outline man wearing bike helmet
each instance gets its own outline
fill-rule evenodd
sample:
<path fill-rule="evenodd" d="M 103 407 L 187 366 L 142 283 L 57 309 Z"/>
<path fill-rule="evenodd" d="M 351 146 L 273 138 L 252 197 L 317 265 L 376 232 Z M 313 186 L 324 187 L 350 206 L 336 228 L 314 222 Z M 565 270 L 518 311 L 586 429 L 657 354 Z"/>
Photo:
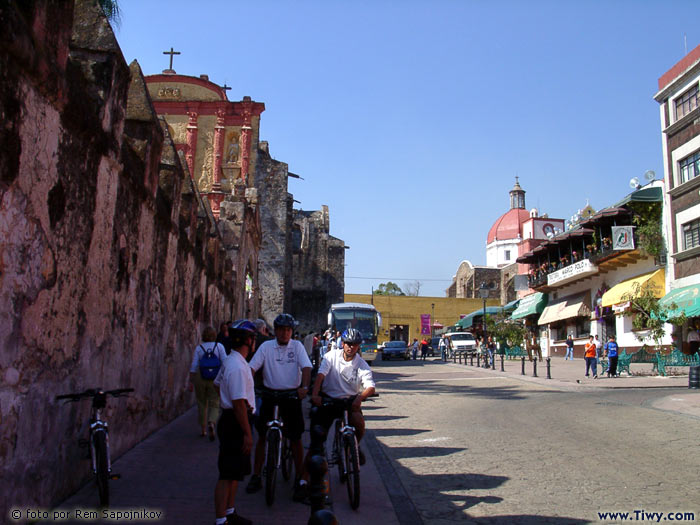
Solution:
<path fill-rule="evenodd" d="M 353 328 L 349 328 L 342 335 L 343 346 L 342 351 L 326 353 L 322 361 L 313 388 L 313 392 L 311 398 L 312 404 L 318 407 L 312 417 L 311 426 L 321 425 L 327 433 L 334 420 L 343 417 L 343 411 L 333 406 L 323 406 L 321 394 L 330 398 L 346 400 L 351 405 L 350 424 L 355 427 L 358 445 L 365 432 L 365 423 L 361 408 L 362 402 L 375 393 L 375 385 L 371 368 L 358 354 L 362 340 L 361 332 Z M 360 464 L 365 464 L 364 453 L 359 448 Z"/>
<path fill-rule="evenodd" d="M 283 313 L 277 316 L 274 321 L 275 339 L 263 343 L 250 361 L 250 367 L 254 373 L 262 367 L 264 388 L 279 391 L 296 390 L 298 399 L 279 401 L 279 413 L 284 424 L 283 435 L 289 439 L 294 459 L 297 476 L 294 494 L 295 501 L 300 501 L 304 499 L 306 492 L 305 482 L 299 476 L 303 467 L 303 449 L 301 438 L 304 428 L 304 422 L 301 401 L 308 393 L 312 366 L 305 349 L 300 341 L 291 339 L 293 331 L 298 323 L 290 314 Z M 259 491 L 262 487 L 261 473 L 265 455 L 265 439 L 267 424 L 273 417 L 273 404 L 263 401 L 256 426 L 258 433 L 255 454 L 254 473 L 245 491 L 251 493 Z"/>
<path fill-rule="evenodd" d="M 233 348 L 213 383 L 219 388 L 221 412 L 217 428 L 220 447 L 218 461 L 219 477 L 215 489 L 216 524 L 238 524 L 247 525 L 253 523 L 237 513 L 234 506 L 238 482 L 251 472 L 250 456 L 253 443 L 249 417 L 255 410 L 255 398 L 253 378 L 245 357 L 255 348 L 256 332 L 255 324 L 244 319 L 232 324 L 228 334 Z"/>

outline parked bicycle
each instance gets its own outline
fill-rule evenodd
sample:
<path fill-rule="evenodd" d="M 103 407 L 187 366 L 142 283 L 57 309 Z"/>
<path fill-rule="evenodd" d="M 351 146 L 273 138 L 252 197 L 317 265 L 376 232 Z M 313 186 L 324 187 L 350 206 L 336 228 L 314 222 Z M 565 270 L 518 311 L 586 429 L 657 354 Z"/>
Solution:
<path fill-rule="evenodd" d="M 262 395 L 263 400 L 272 401 L 274 405 L 272 419 L 267 423 L 264 470 L 265 484 L 265 499 L 268 506 L 274 504 L 277 471 L 281 469 L 284 480 L 288 481 L 291 477 L 293 466 L 293 456 L 289 440 L 282 433 L 283 423 L 279 415 L 279 401 L 298 398 L 296 390 L 283 391 L 263 390 Z"/>
<path fill-rule="evenodd" d="M 89 440 L 79 439 L 80 448 L 90 448 L 90 458 L 92 462 L 92 470 L 95 476 L 99 496 L 100 506 L 105 507 L 109 506 L 109 487 L 108 483 L 110 479 L 119 479 L 120 475 L 112 473 L 107 421 L 101 418 L 101 410 L 106 407 L 106 400 L 108 395 L 115 397 L 127 397 L 123 395 L 134 391 L 133 387 L 107 391 L 96 389 L 89 389 L 81 393 L 67 394 L 56 396 L 56 400 L 66 399 L 68 404 L 92 397 L 92 413 L 89 422 Z"/>

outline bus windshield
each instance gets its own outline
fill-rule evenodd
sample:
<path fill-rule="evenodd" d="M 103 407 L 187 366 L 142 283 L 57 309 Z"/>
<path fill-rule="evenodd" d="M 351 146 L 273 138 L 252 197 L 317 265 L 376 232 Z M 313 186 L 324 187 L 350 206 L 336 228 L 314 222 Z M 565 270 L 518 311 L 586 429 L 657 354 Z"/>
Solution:
<path fill-rule="evenodd" d="M 336 309 L 332 311 L 334 328 L 341 332 L 349 328 L 354 328 L 359 330 L 364 340 L 368 342 L 372 341 L 376 341 L 377 335 L 377 316 L 376 311 L 371 310 L 351 309 Z"/>

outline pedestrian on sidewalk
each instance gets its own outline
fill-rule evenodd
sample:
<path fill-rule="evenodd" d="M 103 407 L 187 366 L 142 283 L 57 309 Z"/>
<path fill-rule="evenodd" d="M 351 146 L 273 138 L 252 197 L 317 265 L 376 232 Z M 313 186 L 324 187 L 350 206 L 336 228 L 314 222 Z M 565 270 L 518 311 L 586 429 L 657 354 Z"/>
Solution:
<path fill-rule="evenodd" d="M 249 525 L 253 522 L 241 516 L 235 509 L 235 498 L 238 485 L 251 471 L 252 432 L 249 418 L 255 410 L 255 397 L 253 376 L 246 360 L 248 353 L 255 349 L 256 326 L 248 320 L 239 320 L 234 323 L 230 330 L 232 349 L 225 366 L 217 377 L 215 382 L 219 388 L 222 413 L 217 429 L 219 441 L 219 452 L 218 461 L 219 479 L 216 484 L 214 493 L 216 520 L 216 525 Z"/>
<path fill-rule="evenodd" d="M 594 341 L 594 336 L 590 334 L 588 343 L 585 344 L 585 349 L 586 371 L 585 376 L 589 378 L 589 369 L 592 373 L 594 378 L 597 378 L 597 362 L 596 345 Z"/>
<path fill-rule="evenodd" d="M 441 360 L 446 362 L 447 358 L 448 348 L 449 339 L 443 334 L 439 342 L 438 347 L 440 351 L 441 355 Z"/>
<path fill-rule="evenodd" d="M 688 347 L 690 355 L 700 352 L 700 331 L 698 328 L 700 325 L 693 326 L 690 322 L 689 327 L 687 339 Z"/>
<path fill-rule="evenodd" d="M 569 334 L 566 340 L 566 351 L 565 360 L 568 360 L 569 358 L 573 361 L 574 342 L 571 334 Z"/>
<path fill-rule="evenodd" d="M 609 342 L 606 344 L 605 349 L 609 362 L 607 377 L 614 377 L 618 376 L 617 372 L 618 352 L 619 348 L 617 344 L 615 335 L 611 335 L 609 338 Z"/>
<path fill-rule="evenodd" d="M 428 353 L 428 347 L 429 345 L 425 337 L 421 340 L 420 350 L 421 348 L 421 360 L 425 361 L 426 358 Z"/>
<path fill-rule="evenodd" d="M 223 346 L 227 355 L 230 354 L 231 348 L 229 334 L 228 330 L 231 323 L 230 321 L 220 324 L 220 328 L 215 341 Z"/>
<path fill-rule="evenodd" d="M 486 346 L 486 347 L 488 354 L 489 362 L 488 360 L 487 365 L 493 365 L 496 349 L 497 349 L 496 344 L 493 340 L 492 336 L 488 336 L 488 340 Z"/>
<path fill-rule="evenodd" d="M 213 327 L 206 327 L 202 333 L 202 342 L 195 348 L 189 372 L 189 383 L 188 387 L 190 391 L 194 390 L 197 402 L 199 421 L 201 428 L 201 436 L 208 434 L 211 441 L 215 440 L 214 435 L 215 424 L 219 417 L 219 395 L 214 386 L 214 381 L 222 364 L 227 356 L 223 345 L 215 342 L 217 334 Z"/>

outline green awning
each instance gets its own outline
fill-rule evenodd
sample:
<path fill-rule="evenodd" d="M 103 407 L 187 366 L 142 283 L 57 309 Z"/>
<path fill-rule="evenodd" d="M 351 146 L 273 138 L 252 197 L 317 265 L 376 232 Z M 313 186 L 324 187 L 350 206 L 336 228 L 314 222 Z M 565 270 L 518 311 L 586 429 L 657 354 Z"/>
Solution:
<path fill-rule="evenodd" d="M 513 313 L 510 319 L 519 319 L 530 315 L 542 313 L 548 301 L 548 297 L 546 293 L 537 292 L 521 299 L 519 305 Z"/>
<path fill-rule="evenodd" d="M 518 306 L 520 299 L 516 299 L 516 300 L 510 302 L 503 306 L 502 309 L 503 312 L 511 312 L 515 310 Z"/>
<path fill-rule="evenodd" d="M 676 317 L 682 313 L 689 317 L 695 317 L 700 316 L 700 285 L 693 285 L 685 287 L 679 288 L 671 291 L 659 300 L 659 305 L 669 309 L 671 304 L 675 304 L 675 308 L 669 310 L 669 318 Z"/>
<path fill-rule="evenodd" d="M 482 308 L 467 315 L 463 318 L 458 321 L 456 325 L 462 328 L 468 328 L 472 326 L 475 317 L 484 315 L 484 309 Z M 487 315 L 493 315 L 498 314 L 502 312 L 502 307 L 488 306 L 490 307 L 486 307 L 485 311 Z"/>
<path fill-rule="evenodd" d="M 614 207 L 622 206 L 631 202 L 663 202 L 663 193 L 661 187 L 651 187 L 649 188 L 644 188 L 633 192 L 628 195 L 622 200 L 614 205 Z"/>

